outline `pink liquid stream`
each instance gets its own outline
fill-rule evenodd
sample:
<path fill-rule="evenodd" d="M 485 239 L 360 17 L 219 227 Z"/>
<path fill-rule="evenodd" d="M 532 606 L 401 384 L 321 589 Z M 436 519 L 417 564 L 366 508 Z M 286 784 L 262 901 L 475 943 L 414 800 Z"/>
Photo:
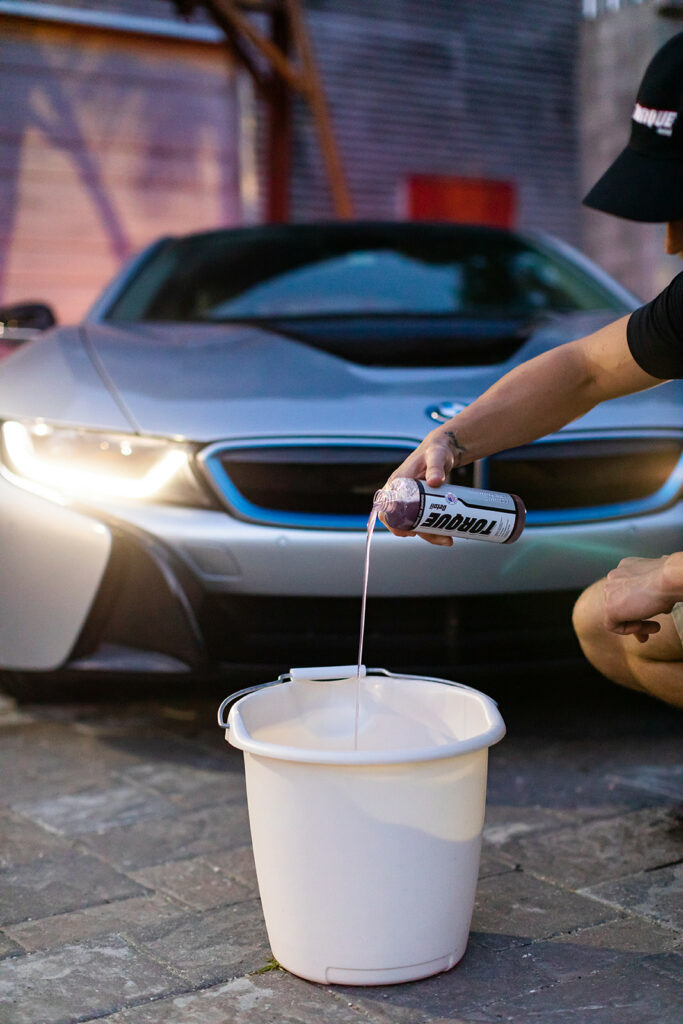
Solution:
<path fill-rule="evenodd" d="M 358 739 L 360 704 L 362 655 L 363 651 L 367 596 L 371 542 L 378 514 L 377 508 L 373 507 L 367 523 L 366 542 L 361 610 L 360 629 L 356 684 L 354 730 L 354 750 L 358 750 Z"/>

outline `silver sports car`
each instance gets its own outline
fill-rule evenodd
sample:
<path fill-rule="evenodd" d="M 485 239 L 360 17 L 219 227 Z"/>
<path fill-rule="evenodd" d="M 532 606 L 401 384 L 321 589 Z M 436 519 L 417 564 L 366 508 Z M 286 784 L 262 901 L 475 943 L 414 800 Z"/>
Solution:
<path fill-rule="evenodd" d="M 352 663 L 356 658 L 366 521 L 374 491 L 430 428 L 471 401 L 513 365 L 621 316 L 638 303 L 577 252 L 550 238 L 452 224 L 349 223 L 248 227 L 159 240 L 122 271 L 80 326 L 50 328 L 0 362 L 0 670 L 5 673 L 205 673 L 226 666 Z M 680 546 L 683 520 L 683 384 L 667 383 L 646 393 L 608 402 L 554 435 L 456 471 L 452 481 L 520 494 L 529 509 L 526 531 L 512 547 L 460 540 L 447 550 L 378 530 L 373 543 L 365 650 L 367 661 L 407 670 L 445 664 L 463 680 L 494 666 L 505 672 L 578 658 L 568 621 L 576 593 L 627 554 L 654 556 Z"/>

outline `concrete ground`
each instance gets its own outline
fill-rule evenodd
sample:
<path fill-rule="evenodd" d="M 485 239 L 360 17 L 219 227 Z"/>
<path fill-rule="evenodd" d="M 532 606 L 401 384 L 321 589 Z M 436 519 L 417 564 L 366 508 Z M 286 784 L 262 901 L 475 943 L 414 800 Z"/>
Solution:
<path fill-rule="evenodd" d="M 487 816 L 479 887 L 469 946 L 464 961 L 450 972 L 416 983 L 374 988 L 323 987 L 294 977 L 272 963 L 252 864 L 241 755 L 226 744 L 214 722 L 221 691 L 188 699 L 176 694 L 106 702 L 26 705 L 0 713 L 0 1024 L 72 1024 L 97 1020 L 112 1024 L 488 1024 L 503 1021 L 533 1024 L 678 1024 L 683 1018 L 681 764 L 683 717 L 676 711 L 592 678 L 578 688 L 553 677 L 534 687 L 491 685 L 508 726 L 508 735 L 491 753 Z"/>

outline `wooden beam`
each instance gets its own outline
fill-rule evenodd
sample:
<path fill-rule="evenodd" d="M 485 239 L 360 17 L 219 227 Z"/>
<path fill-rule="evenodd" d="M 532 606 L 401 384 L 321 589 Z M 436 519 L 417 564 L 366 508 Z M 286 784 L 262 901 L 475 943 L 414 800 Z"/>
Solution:
<path fill-rule="evenodd" d="M 270 82 L 270 78 L 256 63 L 251 55 L 244 46 L 238 31 L 230 20 L 209 0 L 205 5 L 211 18 L 224 33 L 231 48 L 235 55 L 254 81 L 262 97 L 267 98 Z"/>
<path fill-rule="evenodd" d="M 298 0 L 283 0 L 289 16 L 294 44 L 304 67 L 304 89 L 314 117 L 320 145 L 330 185 L 335 213 L 342 218 L 353 218 L 353 206 L 324 91 L 308 34 Z"/>
<path fill-rule="evenodd" d="M 264 36 L 238 8 L 234 0 L 205 0 L 206 3 L 218 11 L 228 20 L 235 30 L 243 35 L 268 61 L 276 72 L 284 78 L 290 86 L 298 91 L 302 91 L 302 78 L 298 70 L 270 39 Z"/>
<path fill-rule="evenodd" d="M 225 33 L 229 43 L 239 60 L 251 75 L 268 104 L 268 215 L 271 220 L 285 220 L 288 210 L 291 161 L 291 91 L 302 94 L 313 116 L 336 216 L 343 218 L 353 217 L 353 205 L 321 79 L 308 34 L 302 9 L 302 0 L 171 0 L 186 17 L 198 6 L 204 6 L 214 20 Z M 257 28 L 246 13 L 262 13 L 270 19 L 271 38 Z M 269 68 L 269 73 L 261 67 L 258 54 Z M 297 59 L 296 65 L 289 57 L 292 47 Z"/>

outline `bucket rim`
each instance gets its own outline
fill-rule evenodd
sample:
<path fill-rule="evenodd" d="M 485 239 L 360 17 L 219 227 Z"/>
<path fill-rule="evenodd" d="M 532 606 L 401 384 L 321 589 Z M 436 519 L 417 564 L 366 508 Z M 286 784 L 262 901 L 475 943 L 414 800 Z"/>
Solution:
<path fill-rule="evenodd" d="M 465 691 L 466 695 L 482 704 L 489 720 L 489 727 L 475 736 L 462 740 L 455 740 L 435 746 L 396 749 L 387 751 L 310 749 L 258 740 L 252 736 L 243 719 L 240 706 L 258 698 L 260 690 L 281 682 L 285 684 L 293 682 L 287 675 L 277 680 L 254 688 L 240 697 L 232 706 L 227 721 L 226 738 L 232 745 L 246 753 L 269 759 L 310 764 L 349 766 L 391 765 L 433 761 L 464 755 L 488 748 L 501 740 L 506 733 L 506 727 L 495 701 L 487 695 L 471 687 L 450 680 L 407 674 L 392 673 L 382 669 L 367 669 L 366 678 L 375 675 L 398 679 L 438 683 Z"/>

